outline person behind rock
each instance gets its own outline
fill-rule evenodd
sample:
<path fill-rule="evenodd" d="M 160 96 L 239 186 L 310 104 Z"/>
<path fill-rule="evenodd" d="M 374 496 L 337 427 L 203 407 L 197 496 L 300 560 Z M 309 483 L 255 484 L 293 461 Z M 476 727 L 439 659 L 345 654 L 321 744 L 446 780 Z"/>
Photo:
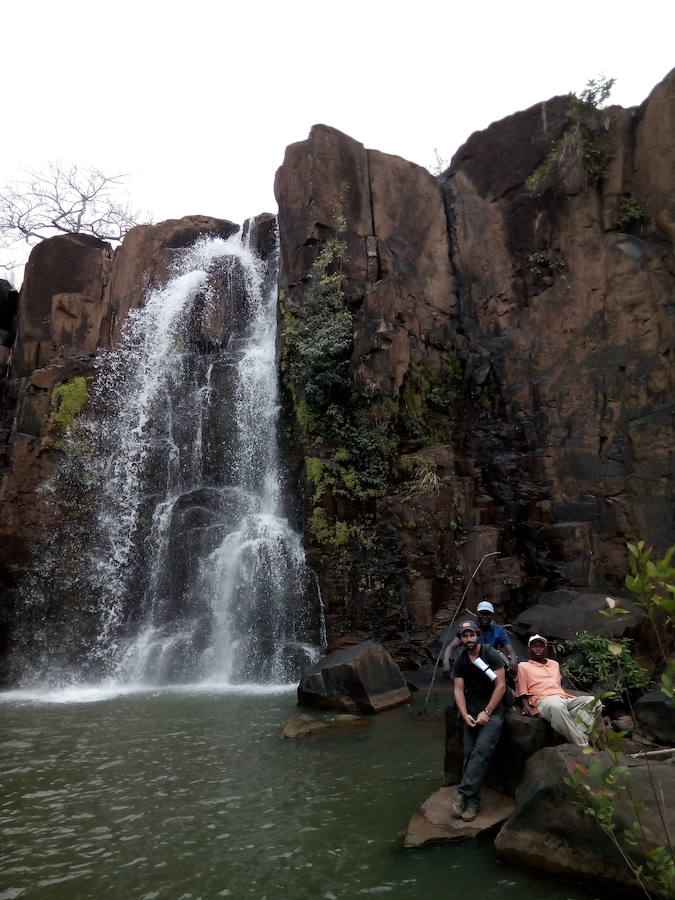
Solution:
<path fill-rule="evenodd" d="M 481 644 L 477 623 L 467 619 L 460 623 L 457 634 L 462 646 L 453 666 L 455 703 L 464 723 L 463 738 L 464 755 L 462 778 L 452 810 L 452 816 L 469 822 L 474 820 L 480 807 L 480 791 L 486 776 L 490 760 L 499 740 L 504 714 L 502 702 L 505 690 L 505 672 L 502 657 L 495 649 Z"/>
<path fill-rule="evenodd" d="M 478 604 L 476 610 L 477 618 L 480 625 L 480 643 L 484 646 L 489 646 L 495 648 L 501 653 L 505 663 L 514 677 L 518 666 L 518 659 L 510 642 L 510 638 L 505 628 L 493 622 L 494 607 L 491 602 L 484 600 Z M 452 669 L 452 662 L 461 646 L 460 639 L 456 637 L 447 644 L 443 652 L 443 673 L 448 678 Z"/>
<path fill-rule="evenodd" d="M 521 698 L 522 715 L 539 715 L 569 742 L 581 746 L 586 746 L 600 710 L 600 702 L 593 696 L 571 696 L 562 689 L 560 667 L 556 661 L 547 658 L 547 639 L 536 633 L 527 641 L 531 660 L 519 663 L 516 682 L 516 696 Z"/>

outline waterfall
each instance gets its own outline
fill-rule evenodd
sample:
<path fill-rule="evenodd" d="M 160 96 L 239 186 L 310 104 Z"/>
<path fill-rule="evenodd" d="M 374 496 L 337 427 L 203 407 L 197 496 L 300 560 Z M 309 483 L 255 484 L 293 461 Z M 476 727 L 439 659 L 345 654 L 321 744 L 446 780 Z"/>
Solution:
<path fill-rule="evenodd" d="M 299 669 L 317 657 L 311 638 L 319 630 L 319 607 L 299 536 L 285 516 L 277 428 L 279 407 L 275 352 L 276 318 L 276 259 L 262 261 L 247 238 L 237 234 L 227 239 L 206 237 L 178 255 L 167 285 L 150 290 L 142 307 L 131 312 L 119 347 L 97 359 L 89 413 L 66 444 L 64 462 L 48 490 L 66 513 L 67 527 L 57 539 L 27 593 L 28 619 L 41 624 L 32 633 L 33 659 L 23 643 L 24 668 L 34 677 L 105 678 L 118 683 L 283 683 L 296 678 Z"/>

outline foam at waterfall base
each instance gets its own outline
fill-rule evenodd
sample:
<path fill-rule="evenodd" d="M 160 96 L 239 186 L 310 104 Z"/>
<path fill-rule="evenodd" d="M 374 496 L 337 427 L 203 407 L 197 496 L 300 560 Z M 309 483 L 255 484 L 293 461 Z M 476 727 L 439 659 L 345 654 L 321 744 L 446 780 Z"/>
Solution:
<path fill-rule="evenodd" d="M 27 704 L 76 704 L 106 702 L 125 697 L 167 694 L 213 694 L 253 696 L 287 694 L 297 689 L 297 683 L 271 684 L 234 684 L 209 680 L 192 684 L 161 686 L 139 684 L 127 685 L 106 683 L 86 685 L 78 684 L 59 686 L 37 686 L 0 692 L 0 703 Z"/>

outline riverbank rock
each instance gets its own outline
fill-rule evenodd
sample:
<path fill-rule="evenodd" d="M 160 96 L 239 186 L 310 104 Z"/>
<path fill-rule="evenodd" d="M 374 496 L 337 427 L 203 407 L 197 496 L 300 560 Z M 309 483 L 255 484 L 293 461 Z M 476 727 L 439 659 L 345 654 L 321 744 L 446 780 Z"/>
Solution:
<path fill-rule="evenodd" d="M 321 721 L 307 714 L 300 714 L 287 720 L 283 727 L 281 736 L 285 739 L 296 739 L 311 736 L 320 733 L 326 734 L 347 733 L 369 722 L 366 717 L 347 714 L 339 715 L 328 721 Z"/>
<path fill-rule="evenodd" d="M 405 848 L 415 848 L 434 843 L 449 842 L 476 837 L 493 829 L 506 820 L 513 810 L 513 800 L 489 788 L 483 788 L 479 814 L 473 822 L 466 822 L 451 817 L 451 809 L 456 797 L 456 788 L 442 787 L 428 798 L 410 820 L 404 843 Z"/>
<path fill-rule="evenodd" d="M 634 713 L 641 732 L 658 743 L 670 747 L 675 746 L 675 708 L 670 705 L 664 691 L 652 691 L 642 696 L 634 705 Z"/>
<path fill-rule="evenodd" d="M 541 750 L 528 761 L 523 780 L 517 792 L 515 807 L 496 839 L 495 846 L 501 857 L 551 875 L 580 879 L 603 888 L 635 888 L 635 882 L 615 846 L 594 820 L 578 808 L 574 791 L 564 780 L 575 768 L 588 766 L 591 758 L 576 747 L 566 744 Z M 644 850 L 667 844 L 663 824 L 657 810 L 657 802 L 663 802 L 663 812 L 671 834 L 675 831 L 675 769 L 670 763 L 650 762 L 651 774 L 658 788 L 655 796 L 646 762 L 625 758 L 630 782 L 630 795 L 635 802 L 644 804 L 639 816 L 650 843 L 646 848 L 628 847 L 631 857 L 639 864 L 644 863 Z M 624 831 L 638 818 L 629 804 L 626 791 L 617 790 L 612 800 L 615 812 L 615 834 L 621 843 Z M 606 753 L 597 753 L 592 758 L 609 767 L 612 761 Z"/>
<path fill-rule="evenodd" d="M 410 701 L 410 692 L 400 671 L 390 656 L 382 646 L 370 640 L 328 655 L 314 664 L 303 673 L 298 690 L 298 704 L 308 706 L 341 709 L 351 712 L 362 711 L 376 713 Z"/>

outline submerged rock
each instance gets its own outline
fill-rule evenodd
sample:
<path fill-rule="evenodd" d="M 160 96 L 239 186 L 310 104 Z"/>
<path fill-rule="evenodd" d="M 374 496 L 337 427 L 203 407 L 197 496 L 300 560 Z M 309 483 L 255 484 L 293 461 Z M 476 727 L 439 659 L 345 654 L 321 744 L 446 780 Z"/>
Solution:
<path fill-rule="evenodd" d="M 376 713 L 410 701 L 410 691 L 398 667 L 382 646 L 372 641 L 366 641 L 360 644 L 328 655 L 310 667 L 303 673 L 298 690 L 298 703 L 302 705 L 325 708 L 343 709 L 349 712 L 362 711 Z"/>
<path fill-rule="evenodd" d="M 494 828 L 506 820 L 513 810 L 513 800 L 489 788 L 483 788 L 479 814 L 473 822 L 466 822 L 451 817 L 451 809 L 456 797 L 456 788 L 443 787 L 430 796 L 410 821 L 404 842 L 405 848 L 416 848 L 430 843 L 449 842 L 475 837 Z"/>
<path fill-rule="evenodd" d="M 285 739 L 296 739 L 311 736 L 318 733 L 327 733 L 331 734 L 348 732 L 359 726 L 366 724 L 370 721 L 366 717 L 347 714 L 339 715 L 328 721 L 321 721 L 307 714 L 300 714 L 287 720 L 283 727 L 281 736 Z"/>

